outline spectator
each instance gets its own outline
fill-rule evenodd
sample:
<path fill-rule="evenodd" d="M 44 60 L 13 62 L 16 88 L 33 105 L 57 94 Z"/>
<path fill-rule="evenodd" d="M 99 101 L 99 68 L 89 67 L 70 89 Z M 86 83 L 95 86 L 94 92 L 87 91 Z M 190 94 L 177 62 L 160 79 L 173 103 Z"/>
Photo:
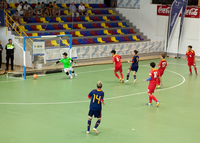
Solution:
<path fill-rule="evenodd" d="M 20 25 L 19 22 L 20 24 L 19 19 L 12 19 L 16 22 L 13 23 L 13 28 L 14 28 L 13 31 L 16 31 L 14 29 L 15 29 L 20 32 L 20 28 L 19 30 Z"/>
<path fill-rule="evenodd" d="M 88 12 L 87 14 L 86 9 L 83 3 L 81 2 L 78 8 L 79 10 L 80 15 L 84 16 L 82 15 L 84 15 L 88 16 Z"/>
<path fill-rule="evenodd" d="M 3 70 L 1 69 L 2 61 L 2 56 L 3 46 L 1 44 L 1 40 L 0 43 L 0 70 Z"/>
<path fill-rule="evenodd" d="M 57 6 L 56 1 L 54 1 L 53 6 L 53 16 L 54 18 L 57 13 L 59 17 L 60 15 L 60 7 Z"/>
<path fill-rule="evenodd" d="M 41 6 L 42 8 L 42 16 L 45 16 L 46 13 L 49 17 L 49 11 L 47 7 L 45 5 L 43 1 Z"/>
<path fill-rule="evenodd" d="M 42 14 L 42 8 L 40 4 L 40 3 L 39 1 L 35 7 L 35 13 L 37 17 L 39 15 L 37 14 Z"/>
<path fill-rule="evenodd" d="M 26 10 L 24 10 L 22 6 L 23 4 L 23 2 L 21 1 L 17 8 L 19 14 L 22 15 L 23 15 L 24 18 L 26 14 Z"/>
<path fill-rule="evenodd" d="M 5 11 L 6 11 L 7 15 L 6 15 L 6 19 L 8 20 L 6 21 L 6 25 L 10 31 L 11 30 L 10 24 L 12 24 L 12 21 L 11 18 L 12 18 L 12 15 L 11 12 L 8 9 L 7 7 Z M 9 24 L 9 23 L 11 23 Z M 8 15 L 8 16 L 7 15 Z M 9 23 L 8 23 L 9 22 Z"/>
<path fill-rule="evenodd" d="M 4 5 L 4 9 L 7 9 L 7 5 L 8 5 L 6 0 L 2 0 L 1 3 L 1 8 L 2 10 Z"/>
<path fill-rule="evenodd" d="M 75 13 L 78 18 L 79 16 L 79 12 L 78 14 L 77 9 L 75 3 L 76 2 L 72 2 L 72 3 L 69 8 L 70 10 L 71 15 L 72 13 L 72 16 L 73 18 Z"/>
<path fill-rule="evenodd" d="M 53 8 L 52 2 L 49 2 L 49 4 L 47 6 L 48 11 L 50 16 L 54 15 L 53 14 L 53 12 L 54 6 Z"/>
<path fill-rule="evenodd" d="M 12 39 L 7 40 L 10 42 L 6 45 L 5 50 L 6 48 L 6 70 L 9 70 L 8 66 L 9 68 L 9 59 L 11 59 L 11 70 L 14 70 L 13 65 L 14 55 L 14 51 L 15 47 L 13 43 L 12 44 Z"/>
<path fill-rule="evenodd" d="M 34 9 L 33 11 L 32 7 L 30 5 L 29 6 L 26 0 L 24 7 L 23 7 L 26 12 L 26 16 L 28 19 L 29 20 L 31 19 L 29 18 L 33 16 Z"/>
<path fill-rule="evenodd" d="M 117 7 L 117 0 L 113 0 L 113 4 L 112 5 L 113 7 Z"/>
<path fill-rule="evenodd" d="M 12 17 L 13 19 L 14 21 L 14 19 L 19 21 L 20 26 L 21 24 L 21 17 L 19 13 L 18 14 L 18 10 L 16 10 Z"/>

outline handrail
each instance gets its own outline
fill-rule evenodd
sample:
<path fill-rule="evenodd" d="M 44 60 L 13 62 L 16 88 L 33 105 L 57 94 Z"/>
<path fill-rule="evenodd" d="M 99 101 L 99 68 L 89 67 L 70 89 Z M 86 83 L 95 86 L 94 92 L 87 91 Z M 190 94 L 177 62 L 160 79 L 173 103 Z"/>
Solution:
<path fill-rule="evenodd" d="M 8 14 L 4 9 L 4 13 L 6 14 L 6 19 L 5 17 L 6 23 L 8 23 L 17 33 L 17 35 L 18 33 L 20 37 L 24 37 L 22 35 L 23 32 L 25 36 L 28 37 L 28 36 L 21 28 Z M 14 22 L 18 28 L 19 28 L 21 32 L 20 33 L 13 27 L 11 23 L 8 22 L 7 17 L 8 16 L 12 21 L 13 22 Z M 26 42 L 32 49 L 32 46 L 26 41 Z M 29 38 L 32 43 L 33 41 Z"/>

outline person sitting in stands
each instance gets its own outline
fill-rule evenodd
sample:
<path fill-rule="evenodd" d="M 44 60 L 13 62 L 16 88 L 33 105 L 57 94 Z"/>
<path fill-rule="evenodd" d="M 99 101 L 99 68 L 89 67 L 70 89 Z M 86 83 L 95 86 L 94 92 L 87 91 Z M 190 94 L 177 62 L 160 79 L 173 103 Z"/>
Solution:
<path fill-rule="evenodd" d="M 4 9 L 7 9 L 7 6 L 8 4 L 6 0 L 2 0 L 1 3 L 1 8 L 2 10 L 4 5 Z"/>
<path fill-rule="evenodd" d="M 54 1 L 53 4 L 53 16 L 54 18 L 57 13 L 59 17 L 60 15 L 60 7 L 57 6 L 56 1 Z"/>
<path fill-rule="evenodd" d="M 52 16 L 53 15 L 53 11 L 54 7 L 53 8 L 52 2 L 48 2 L 50 3 L 46 6 L 47 10 L 48 8 L 49 16 Z"/>
<path fill-rule="evenodd" d="M 31 16 L 32 17 L 34 12 L 33 8 L 29 5 L 28 4 L 26 0 L 24 7 L 23 8 L 25 11 L 26 9 L 26 16 L 28 19 L 29 21 Z"/>
<path fill-rule="evenodd" d="M 26 15 L 26 10 L 23 9 L 23 2 L 21 1 L 17 8 L 19 14 L 22 15 L 23 15 L 24 18 Z"/>
<path fill-rule="evenodd" d="M 88 16 L 88 12 L 87 14 L 86 9 L 83 3 L 81 2 L 78 8 L 79 10 L 80 15 L 84 16 L 82 15 L 84 15 Z"/>
<path fill-rule="evenodd" d="M 41 6 L 42 8 L 42 16 L 45 16 L 47 14 L 49 17 L 49 11 L 47 7 L 45 5 L 43 1 Z"/>
<path fill-rule="evenodd" d="M 78 14 L 77 9 L 75 3 L 76 2 L 72 2 L 72 3 L 69 8 L 70 10 L 71 15 L 72 13 L 72 16 L 73 18 L 75 13 L 78 18 L 79 16 L 79 12 Z"/>
<path fill-rule="evenodd" d="M 40 3 L 39 1 L 35 7 L 35 13 L 37 17 L 39 15 L 37 14 L 42 14 L 42 8 L 40 4 Z"/>
<path fill-rule="evenodd" d="M 19 21 L 19 24 L 21 24 L 21 17 L 19 13 L 18 14 L 18 10 L 16 10 L 12 17 L 12 19 L 15 21 Z M 15 19 L 16 20 L 14 20 L 14 19 Z"/>

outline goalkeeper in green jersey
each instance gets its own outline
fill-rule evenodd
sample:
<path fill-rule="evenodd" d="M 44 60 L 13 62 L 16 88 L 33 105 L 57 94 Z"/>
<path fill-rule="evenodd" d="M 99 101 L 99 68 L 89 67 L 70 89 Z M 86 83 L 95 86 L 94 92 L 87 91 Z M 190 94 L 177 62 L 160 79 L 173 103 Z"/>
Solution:
<path fill-rule="evenodd" d="M 71 61 L 73 64 L 73 60 L 69 57 L 67 57 L 67 53 L 65 51 L 63 54 L 63 58 L 56 62 L 54 65 L 58 64 L 59 62 L 63 63 L 64 71 L 72 80 L 73 76 L 77 76 L 77 73 L 76 75 L 71 65 Z M 71 71 L 72 75 L 68 72 Z"/>

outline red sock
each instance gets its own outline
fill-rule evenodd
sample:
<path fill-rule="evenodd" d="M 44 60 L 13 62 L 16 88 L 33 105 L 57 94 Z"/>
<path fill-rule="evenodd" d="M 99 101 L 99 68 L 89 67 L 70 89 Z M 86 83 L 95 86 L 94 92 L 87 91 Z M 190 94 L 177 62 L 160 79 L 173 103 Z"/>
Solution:
<path fill-rule="evenodd" d="M 149 103 L 152 103 L 152 98 L 150 94 L 149 97 Z"/>
<path fill-rule="evenodd" d="M 122 79 L 125 79 L 123 77 L 123 73 L 120 73 Z"/>
<path fill-rule="evenodd" d="M 197 69 L 198 68 L 194 67 L 195 71 L 195 73 L 197 73 Z"/>
<path fill-rule="evenodd" d="M 150 97 L 151 95 L 151 100 L 152 98 L 155 102 L 159 102 L 158 101 L 155 96 L 151 94 Z"/>
<path fill-rule="evenodd" d="M 192 75 L 192 70 L 190 66 L 189 69 L 189 70 Z"/>
<path fill-rule="evenodd" d="M 157 81 L 157 85 L 160 85 L 160 78 L 158 78 Z"/>
<path fill-rule="evenodd" d="M 114 73 L 117 78 L 119 79 L 120 78 L 117 73 Z"/>

